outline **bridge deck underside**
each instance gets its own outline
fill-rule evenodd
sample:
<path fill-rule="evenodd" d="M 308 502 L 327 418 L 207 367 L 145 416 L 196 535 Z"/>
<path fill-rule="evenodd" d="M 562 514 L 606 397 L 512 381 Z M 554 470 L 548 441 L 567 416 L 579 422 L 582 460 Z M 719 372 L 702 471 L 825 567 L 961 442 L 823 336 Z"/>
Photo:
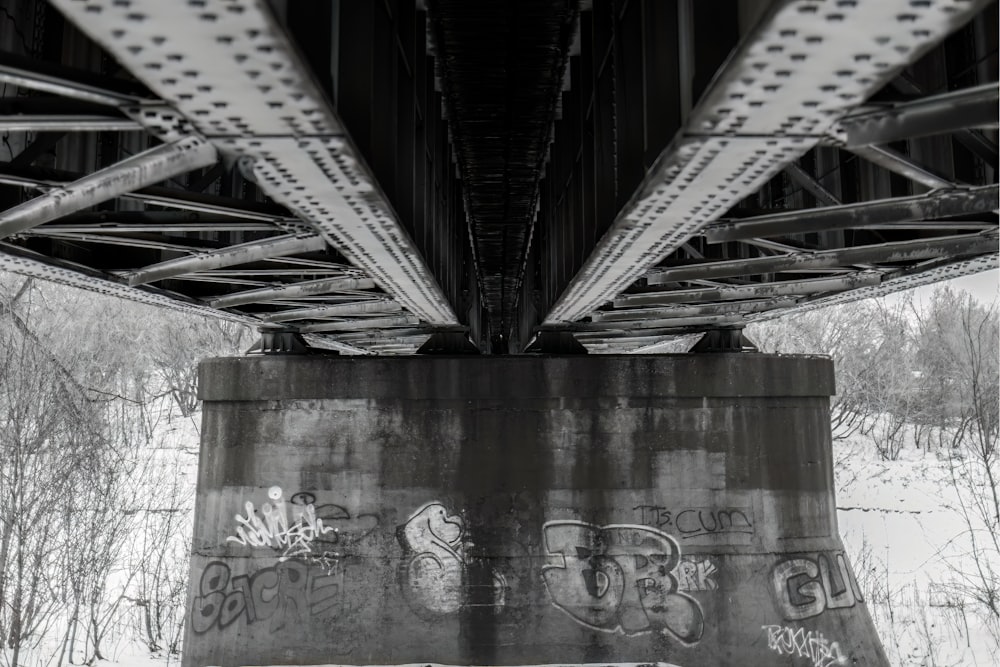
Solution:
<path fill-rule="evenodd" d="M 0 124 L 11 157 L 0 168 L 0 267 L 122 297 L 304 333 L 313 343 L 351 353 L 410 354 L 437 332 L 462 332 L 484 351 L 521 351 L 538 331 L 570 332 L 593 352 L 645 352 L 687 335 L 903 289 L 997 267 L 997 4 L 983 0 L 774 1 L 736 10 L 688 0 L 668 4 L 651 0 L 493 4 L 485 16 L 467 3 L 346 0 L 316 13 L 253 0 L 188 2 L 57 0 L 22 4 L 0 28 Z"/>

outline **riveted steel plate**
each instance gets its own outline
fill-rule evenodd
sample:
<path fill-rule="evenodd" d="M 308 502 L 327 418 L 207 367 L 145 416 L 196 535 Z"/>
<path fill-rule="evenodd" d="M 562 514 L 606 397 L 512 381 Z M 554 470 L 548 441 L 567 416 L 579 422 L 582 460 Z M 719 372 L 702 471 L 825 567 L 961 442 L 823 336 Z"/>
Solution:
<path fill-rule="evenodd" d="M 984 7 L 985 1 L 953 0 L 852 0 L 846 1 L 788 0 L 772 3 L 756 27 L 743 39 L 676 137 L 545 318 L 548 325 L 580 319 L 624 290 L 647 270 L 743 198 L 752 194 L 768 179 L 822 140 L 837 120 L 851 112 L 898 73 Z"/>
<path fill-rule="evenodd" d="M 351 145 L 344 139 L 341 124 L 265 2 L 246 0 L 204 0 L 168 2 L 157 0 L 54 0 L 54 4 L 77 26 L 116 57 L 163 100 L 167 107 L 129 108 L 130 115 L 156 133 L 182 132 L 189 128 L 213 142 L 222 152 L 252 160 L 251 170 L 265 193 L 292 209 L 420 319 L 435 324 L 457 324 L 452 308 Z"/>
<path fill-rule="evenodd" d="M 752 314 L 746 317 L 747 321 L 761 321 L 789 314 L 804 312 L 833 305 L 847 303 L 864 299 L 881 297 L 901 291 L 994 269 L 1000 268 L 1000 257 L 995 254 L 946 263 L 932 262 L 925 268 L 886 274 L 879 284 L 851 290 L 805 302 L 783 310 Z"/>

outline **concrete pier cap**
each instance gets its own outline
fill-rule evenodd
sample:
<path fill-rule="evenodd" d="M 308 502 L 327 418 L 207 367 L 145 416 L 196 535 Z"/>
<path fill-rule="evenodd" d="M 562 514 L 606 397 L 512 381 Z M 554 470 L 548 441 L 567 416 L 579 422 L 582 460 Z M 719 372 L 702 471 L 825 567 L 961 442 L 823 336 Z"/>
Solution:
<path fill-rule="evenodd" d="M 836 527 L 828 401 L 834 391 L 833 364 L 826 358 L 745 353 L 711 355 L 409 358 L 278 356 L 208 359 L 199 368 L 204 411 L 184 665 L 536 665 L 623 664 L 775 666 L 887 665 Z"/>

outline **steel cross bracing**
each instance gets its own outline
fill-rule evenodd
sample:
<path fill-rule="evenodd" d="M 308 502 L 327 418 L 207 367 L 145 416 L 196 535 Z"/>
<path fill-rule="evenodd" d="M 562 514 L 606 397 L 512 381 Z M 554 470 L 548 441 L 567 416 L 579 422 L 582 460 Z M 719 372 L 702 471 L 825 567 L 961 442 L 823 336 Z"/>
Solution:
<path fill-rule="evenodd" d="M 142 98 L 15 66 L 0 66 L 0 79 L 29 88 L 114 107 L 130 121 L 117 120 L 116 130 L 142 127 L 168 143 L 70 183 L 37 183 L 45 193 L 0 216 L 0 237 L 20 233 L 67 237 L 120 245 L 136 245 L 139 228 L 124 223 L 119 230 L 98 226 L 88 231 L 41 225 L 118 195 L 140 196 L 147 185 L 220 161 L 238 161 L 242 173 L 274 201 L 287 207 L 298 219 L 269 216 L 274 236 L 231 246 L 208 248 L 172 246 L 172 250 L 186 250 L 185 255 L 107 277 L 89 272 L 72 280 L 135 299 L 163 303 L 156 291 L 130 292 L 127 288 L 167 279 L 204 280 L 213 270 L 318 253 L 332 246 L 354 265 L 333 278 L 300 282 L 258 282 L 259 288 L 203 301 L 181 298 L 178 302 L 196 310 L 241 308 L 232 318 L 303 324 L 302 332 L 369 330 L 372 326 L 421 325 L 430 328 L 458 324 L 453 310 L 343 132 L 341 125 L 265 3 L 212 0 L 194 2 L 53 0 L 66 17 L 113 56 L 154 93 L 157 99 Z M 51 261 L 20 254 L 0 256 L 0 266 L 9 270 L 66 276 Z M 317 295 L 329 296 L 326 307 L 290 308 L 256 316 L 247 306 L 284 304 Z M 24 126 L 37 131 L 53 129 L 104 129 L 97 120 L 76 118 L 79 126 L 32 117 Z M 400 311 L 399 322 L 368 318 L 367 314 Z M 355 353 L 362 349 L 334 342 L 334 346 Z M 378 285 L 384 292 L 363 292 Z M 176 202 L 152 200 L 168 207 Z M 413 337 L 411 352 L 421 341 Z M 253 269 L 244 275 L 260 277 Z"/>
<path fill-rule="evenodd" d="M 74 34 L 69 57 L 57 28 L 47 40 L 62 49 L 61 57 L 22 56 L 0 35 L 0 128 L 11 137 L 11 160 L 0 164 L 0 268 L 128 298 L 273 327 L 295 328 L 315 343 L 353 353 L 412 354 L 435 332 L 480 325 L 479 348 L 520 318 L 511 348 L 523 349 L 534 327 L 570 332 L 593 352 L 652 352 L 681 337 L 943 280 L 997 266 L 996 5 L 985 0 L 778 0 L 739 10 L 739 31 L 719 57 L 707 55 L 733 17 L 701 16 L 694 0 L 615 0 L 531 6 L 560 30 L 536 68 L 525 41 L 511 38 L 503 66 L 481 67 L 445 48 L 461 42 L 474 54 L 484 22 L 471 20 L 464 4 L 397 1 L 340 6 L 329 25 L 294 26 L 285 3 L 260 0 L 52 0 L 52 5 L 112 58 Z M 537 184 L 573 178 L 599 161 L 636 176 L 611 185 L 613 210 L 596 204 L 590 191 L 568 210 L 569 227 L 557 232 L 542 203 L 511 215 L 510 201 L 535 202 Z M 552 129 L 544 176 L 545 123 L 564 128 L 587 116 L 589 152 L 579 143 L 558 155 L 560 130 Z M 478 255 L 487 230 L 513 247 L 488 262 Z M 560 81 L 534 77 L 531 91 L 506 72 L 516 60 L 524 71 L 550 71 Z M 660 98 L 638 122 L 634 111 L 638 90 Z M 522 120 L 534 128 L 531 141 L 498 135 Z M 663 100 L 679 100 L 677 121 L 662 121 Z M 628 140 L 658 133 L 663 138 L 636 149 Z M 691 84 L 710 59 L 711 83 Z M 488 87 L 499 93 L 485 110 L 478 95 Z M 592 96 L 573 102 L 570 92 L 582 82 Z M 974 18 L 977 38 L 954 41 Z M 333 88 L 316 72 L 329 57 Z M 578 30 L 571 58 L 562 30 Z M 598 233 L 574 231 L 588 214 Z M 606 193 L 605 171 L 587 186 Z M 520 163 L 532 165 L 530 179 L 514 173 Z M 517 16 L 513 2 L 496 15 Z M 316 44 L 334 45 L 316 58 Z M 89 63 L 85 70 L 55 62 Z M 544 241 L 550 255 L 531 249 Z"/>
<path fill-rule="evenodd" d="M 996 128 L 997 82 L 887 106 L 865 106 L 870 97 L 990 3 L 959 0 L 852 0 L 848 2 L 792 1 L 774 2 L 728 60 L 626 206 L 544 318 L 544 327 L 572 331 L 595 351 L 658 351 L 659 344 L 698 329 L 740 327 L 749 321 L 885 293 L 997 267 L 996 185 L 972 189 L 941 177 L 880 143 L 978 127 Z M 880 166 L 938 191 L 906 200 L 846 207 L 795 162 L 810 150 L 820 145 L 841 145 Z M 800 241 L 810 231 L 863 228 L 903 229 L 917 220 L 929 229 L 952 224 L 966 236 L 906 243 L 816 251 Z M 822 208 L 711 225 L 784 171 L 814 196 Z M 752 259 L 711 262 L 688 243 L 703 236 L 710 242 L 724 242 L 726 229 L 747 230 L 737 237 L 758 250 Z M 810 280 L 767 278 L 781 271 L 819 271 L 826 276 Z M 966 222 L 933 223 L 936 215 L 961 215 Z M 768 217 L 786 219 L 784 226 L 766 229 Z M 653 268 L 669 256 L 663 269 Z M 736 282 L 717 282 L 724 276 Z"/>

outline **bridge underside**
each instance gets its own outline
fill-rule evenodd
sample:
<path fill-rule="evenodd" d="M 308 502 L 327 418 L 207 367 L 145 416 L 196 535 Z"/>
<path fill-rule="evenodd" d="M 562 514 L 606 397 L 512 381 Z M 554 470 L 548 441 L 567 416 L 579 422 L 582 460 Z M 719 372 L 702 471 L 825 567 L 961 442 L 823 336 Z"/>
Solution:
<path fill-rule="evenodd" d="M 300 333 L 312 344 L 359 355 L 458 350 L 465 336 L 483 353 L 518 353 L 570 335 L 592 352 L 645 352 L 693 333 L 736 330 L 751 321 L 889 292 L 997 267 L 997 3 L 980 0 L 776 0 L 772 2 L 618 0 L 472 3 L 451 0 L 306 3 L 255 0 L 54 0 L 19 3 L 0 26 L 0 123 L 9 159 L 0 165 L 0 268 L 125 297 Z"/>

